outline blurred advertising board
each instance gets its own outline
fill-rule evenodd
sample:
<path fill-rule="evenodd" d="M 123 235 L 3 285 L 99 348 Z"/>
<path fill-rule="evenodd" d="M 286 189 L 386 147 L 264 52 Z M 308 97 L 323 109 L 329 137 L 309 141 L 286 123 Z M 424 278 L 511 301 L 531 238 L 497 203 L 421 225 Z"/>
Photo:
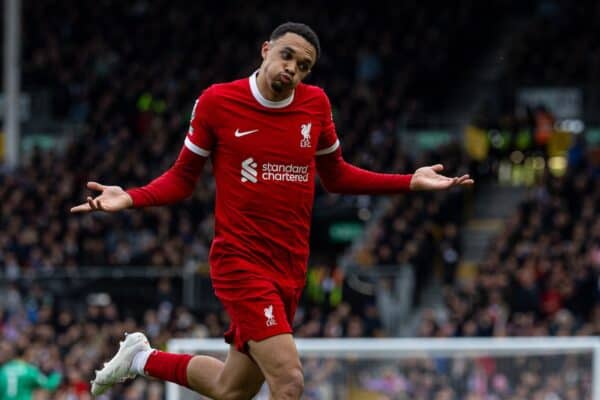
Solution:
<path fill-rule="evenodd" d="M 544 106 L 549 111 L 558 119 L 579 118 L 583 117 L 583 93 L 581 89 L 574 87 L 524 87 L 517 90 L 516 103 L 517 108 L 529 107 L 534 109 L 540 106 Z"/>

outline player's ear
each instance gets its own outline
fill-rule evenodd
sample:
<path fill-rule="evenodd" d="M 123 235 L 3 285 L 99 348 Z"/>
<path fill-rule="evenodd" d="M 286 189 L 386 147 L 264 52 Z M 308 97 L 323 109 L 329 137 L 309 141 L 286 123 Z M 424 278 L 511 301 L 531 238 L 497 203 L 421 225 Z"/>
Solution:
<path fill-rule="evenodd" d="M 270 41 L 264 41 L 261 47 L 261 55 L 263 60 L 266 58 L 270 47 L 271 43 Z"/>

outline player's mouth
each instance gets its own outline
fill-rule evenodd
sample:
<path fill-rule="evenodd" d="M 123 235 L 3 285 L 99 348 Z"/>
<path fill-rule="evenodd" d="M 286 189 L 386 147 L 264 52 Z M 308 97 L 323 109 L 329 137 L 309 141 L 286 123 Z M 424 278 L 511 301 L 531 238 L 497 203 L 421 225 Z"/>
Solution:
<path fill-rule="evenodd" d="M 285 73 L 281 73 L 279 78 L 282 83 L 286 84 L 286 85 L 291 83 L 292 81 L 292 77 L 289 75 Z"/>

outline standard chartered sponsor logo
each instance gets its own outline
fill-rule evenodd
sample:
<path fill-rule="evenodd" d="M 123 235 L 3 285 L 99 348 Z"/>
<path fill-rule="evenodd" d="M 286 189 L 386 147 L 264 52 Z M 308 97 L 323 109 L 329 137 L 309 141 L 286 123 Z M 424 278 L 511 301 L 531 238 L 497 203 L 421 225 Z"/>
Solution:
<path fill-rule="evenodd" d="M 244 160 L 241 165 L 241 182 L 247 182 L 249 181 L 253 183 L 257 183 L 257 164 L 251 157 Z"/>
<path fill-rule="evenodd" d="M 250 182 L 255 183 L 257 182 L 258 172 L 260 169 L 260 179 L 264 181 L 287 182 L 308 182 L 309 178 L 308 165 L 282 164 L 270 163 L 268 162 L 263 164 L 259 167 L 252 157 L 250 157 L 243 161 L 241 170 L 242 182 Z"/>
<path fill-rule="evenodd" d="M 308 165 L 303 166 L 291 164 L 284 164 L 264 163 L 261 168 L 261 178 L 266 181 L 274 181 L 297 182 L 308 182 Z"/>

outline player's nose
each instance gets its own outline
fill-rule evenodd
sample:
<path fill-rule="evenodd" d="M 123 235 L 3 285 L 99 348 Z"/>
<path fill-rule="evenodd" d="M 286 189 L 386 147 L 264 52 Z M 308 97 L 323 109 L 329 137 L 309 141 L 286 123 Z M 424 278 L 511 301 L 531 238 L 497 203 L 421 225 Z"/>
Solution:
<path fill-rule="evenodd" d="M 294 62 L 290 63 L 287 63 L 284 67 L 284 71 L 288 74 L 293 77 L 295 75 L 297 68 L 296 63 Z"/>

